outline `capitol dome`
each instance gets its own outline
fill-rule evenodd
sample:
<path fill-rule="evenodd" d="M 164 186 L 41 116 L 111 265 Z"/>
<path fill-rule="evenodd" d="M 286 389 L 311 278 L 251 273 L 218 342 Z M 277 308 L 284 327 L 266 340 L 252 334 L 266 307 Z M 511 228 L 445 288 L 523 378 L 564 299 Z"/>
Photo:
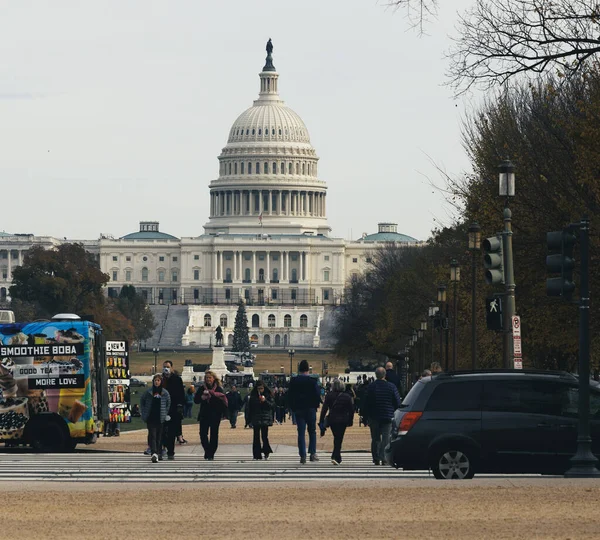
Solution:
<path fill-rule="evenodd" d="M 239 115 L 231 127 L 226 145 L 219 156 L 219 177 L 210 183 L 211 199 L 210 218 L 205 228 L 208 234 L 264 233 L 275 234 L 327 234 L 330 230 L 326 218 L 326 183 L 317 177 L 318 156 L 311 144 L 308 129 L 298 114 L 285 105 L 278 93 L 278 75 L 273 64 L 272 45 L 269 39 L 265 66 L 259 75 L 260 83 L 259 97 L 252 106 Z"/>

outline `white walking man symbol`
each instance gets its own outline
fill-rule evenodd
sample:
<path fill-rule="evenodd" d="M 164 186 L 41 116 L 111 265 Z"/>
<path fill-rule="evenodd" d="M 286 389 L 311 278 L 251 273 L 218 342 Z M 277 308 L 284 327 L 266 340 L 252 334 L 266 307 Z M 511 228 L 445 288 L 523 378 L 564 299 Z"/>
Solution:
<path fill-rule="evenodd" d="M 498 303 L 497 299 L 494 299 L 494 300 L 490 302 L 489 309 L 490 313 L 497 312 L 498 312 Z"/>

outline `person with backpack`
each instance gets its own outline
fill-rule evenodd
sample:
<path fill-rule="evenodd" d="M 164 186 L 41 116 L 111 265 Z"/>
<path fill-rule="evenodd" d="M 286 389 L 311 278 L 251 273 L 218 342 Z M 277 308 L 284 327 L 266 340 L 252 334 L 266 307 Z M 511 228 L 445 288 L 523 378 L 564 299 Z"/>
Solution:
<path fill-rule="evenodd" d="M 331 390 L 326 396 L 320 415 L 321 436 L 323 436 L 327 427 L 331 429 L 334 440 L 333 450 L 331 456 L 331 462 L 335 465 L 340 465 L 342 461 L 341 451 L 344 435 L 347 428 L 353 425 L 354 413 L 354 405 L 352 397 L 346 390 L 345 385 L 341 380 L 336 378 L 332 384 Z"/>

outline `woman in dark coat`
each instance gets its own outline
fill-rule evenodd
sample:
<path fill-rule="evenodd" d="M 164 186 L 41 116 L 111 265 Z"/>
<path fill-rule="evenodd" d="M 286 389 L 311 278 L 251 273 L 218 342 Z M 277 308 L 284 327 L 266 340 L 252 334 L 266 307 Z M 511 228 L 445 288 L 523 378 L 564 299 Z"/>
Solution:
<path fill-rule="evenodd" d="M 342 462 L 341 449 L 344 435 L 347 427 L 352 426 L 354 415 L 354 405 L 352 397 L 345 390 L 345 384 L 339 379 L 334 379 L 332 386 L 332 390 L 326 395 L 320 416 L 320 425 L 324 426 L 327 413 L 328 425 L 331 429 L 334 439 L 334 445 L 331 460 L 332 464 L 338 465 Z M 324 433 L 324 428 L 322 428 L 322 436 Z"/>
<path fill-rule="evenodd" d="M 275 405 L 274 399 L 272 391 L 268 388 L 262 380 L 258 380 L 250 395 L 249 402 L 249 408 L 251 423 L 253 427 L 254 434 L 253 441 L 253 458 L 261 461 L 263 453 L 266 460 L 273 451 L 270 446 L 268 438 L 268 430 L 273 424 Z M 262 448 L 261 445 L 261 436 L 262 438 Z"/>
<path fill-rule="evenodd" d="M 211 371 L 205 371 L 204 384 L 199 386 L 194 397 L 194 402 L 200 405 L 200 410 L 198 416 L 200 436 L 201 443 L 205 452 L 204 459 L 209 460 L 213 460 L 218 446 L 218 435 L 220 423 L 227 410 L 227 399 L 217 375 Z"/>

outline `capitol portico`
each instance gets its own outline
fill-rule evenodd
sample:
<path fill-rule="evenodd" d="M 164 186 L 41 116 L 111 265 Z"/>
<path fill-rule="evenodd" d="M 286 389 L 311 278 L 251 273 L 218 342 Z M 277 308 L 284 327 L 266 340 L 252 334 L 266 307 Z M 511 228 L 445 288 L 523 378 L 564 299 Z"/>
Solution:
<path fill-rule="evenodd" d="M 219 157 L 218 177 L 209 183 L 210 203 L 204 235 L 180 238 L 161 232 L 157 221 L 142 221 L 138 231 L 117 239 L 103 236 L 96 242 L 85 242 L 86 248 L 99 254 L 101 269 L 109 275 L 108 296 L 116 296 L 124 285 L 134 285 L 150 304 L 175 304 L 188 306 L 188 325 L 182 332 L 182 345 L 208 346 L 213 340 L 215 326 L 223 326 L 226 344 L 231 341 L 237 301 L 245 300 L 252 340 L 262 346 L 321 346 L 320 325 L 341 301 L 346 281 L 366 267 L 372 250 L 392 241 L 414 246 L 416 239 L 397 233 L 395 223 L 381 223 L 377 233 L 352 241 L 331 237 L 327 216 L 327 185 L 318 175 L 318 156 L 311 144 L 308 130 L 301 118 L 283 103 L 279 94 L 279 77 L 273 62 L 272 47 L 269 39 L 265 64 L 259 75 L 259 98 L 234 121 L 228 139 Z M 0 236 L 0 251 L 8 238 Z M 4 265 L 0 252 L 0 269 Z"/>

